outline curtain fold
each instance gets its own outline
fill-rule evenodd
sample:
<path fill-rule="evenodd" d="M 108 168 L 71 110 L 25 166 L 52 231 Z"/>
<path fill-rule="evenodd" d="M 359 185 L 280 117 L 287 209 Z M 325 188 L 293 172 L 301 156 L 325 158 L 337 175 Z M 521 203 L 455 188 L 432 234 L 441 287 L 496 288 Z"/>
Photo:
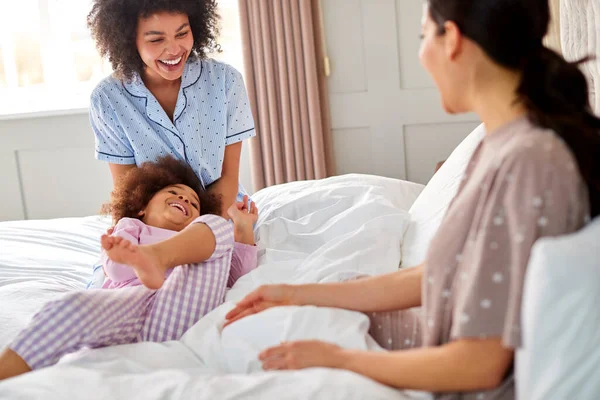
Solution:
<path fill-rule="evenodd" d="M 318 0 L 239 0 L 247 88 L 257 128 L 257 137 L 250 140 L 250 152 L 253 182 L 255 190 L 276 184 L 307 179 L 320 179 L 334 174 L 328 97 L 324 64 L 325 56 Z"/>

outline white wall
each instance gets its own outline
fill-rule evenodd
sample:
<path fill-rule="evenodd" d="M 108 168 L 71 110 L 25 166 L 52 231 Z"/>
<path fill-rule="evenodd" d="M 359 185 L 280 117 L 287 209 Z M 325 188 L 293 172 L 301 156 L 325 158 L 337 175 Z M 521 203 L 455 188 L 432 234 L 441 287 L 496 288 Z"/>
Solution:
<path fill-rule="evenodd" d="M 338 174 L 358 172 L 411 180 L 424 184 L 432 176 L 436 163 L 446 158 L 454 148 L 478 123 L 474 115 L 448 116 L 441 108 L 438 94 L 432 82 L 419 64 L 418 55 L 422 2 L 413 0 L 323 0 L 325 30 L 332 69 L 329 84 L 334 146 Z M 94 159 L 94 142 L 86 111 L 70 115 L 0 120 L 0 220 L 47 218 L 90 215 L 96 213 L 102 203 L 108 200 L 111 184 L 107 165 Z M 247 145 L 243 148 L 239 178 L 248 190 L 252 189 Z"/>
<path fill-rule="evenodd" d="M 108 167 L 104 162 L 94 160 L 94 137 L 85 111 L 73 114 L 44 117 L 34 117 L 0 120 L 0 220 L 37 219 L 84 216 L 96 214 L 102 204 L 108 200 L 112 184 Z M 248 151 L 244 145 L 240 169 L 240 180 L 248 190 L 252 189 L 250 177 Z"/>
<path fill-rule="evenodd" d="M 437 163 L 445 159 L 464 137 L 478 125 L 477 117 L 471 114 L 456 116 L 447 115 L 442 109 L 438 92 L 429 76 L 421 66 L 418 58 L 423 2 L 416 0 L 322 0 L 326 39 L 331 67 L 329 83 L 334 149 L 338 173 L 367 173 L 426 183 L 433 174 Z"/>
<path fill-rule="evenodd" d="M 425 183 L 431 178 L 438 162 L 446 159 L 451 152 L 480 122 L 474 114 L 449 116 L 442 109 L 438 93 L 432 81 L 420 64 L 418 57 L 420 29 L 424 2 L 417 0 L 322 0 L 327 48 L 332 72 L 328 82 L 332 115 L 333 141 L 337 173 L 368 173 Z M 551 0 L 554 19 L 547 42 L 550 47 L 560 50 L 559 20 L 558 15 L 560 0 Z"/>

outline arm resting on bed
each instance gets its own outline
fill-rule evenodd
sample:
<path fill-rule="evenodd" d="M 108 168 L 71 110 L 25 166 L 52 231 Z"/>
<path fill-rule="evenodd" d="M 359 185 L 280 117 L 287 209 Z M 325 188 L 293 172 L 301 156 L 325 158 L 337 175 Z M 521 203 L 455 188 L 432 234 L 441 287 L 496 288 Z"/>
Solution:
<path fill-rule="evenodd" d="M 493 389 L 501 384 L 512 364 L 514 354 L 513 350 L 504 347 L 499 339 L 460 339 L 439 347 L 423 348 L 391 352 L 372 352 L 349 350 L 341 350 L 339 368 L 349 370 L 363 375 L 384 384 L 398 388 L 420 390 L 431 392 L 461 392 Z"/>

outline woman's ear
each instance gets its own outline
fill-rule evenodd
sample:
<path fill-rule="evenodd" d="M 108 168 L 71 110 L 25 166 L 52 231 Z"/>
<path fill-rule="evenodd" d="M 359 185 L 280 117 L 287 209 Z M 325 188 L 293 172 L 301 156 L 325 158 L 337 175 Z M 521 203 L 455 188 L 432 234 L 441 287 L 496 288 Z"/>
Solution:
<path fill-rule="evenodd" d="M 446 55 L 451 61 L 455 60 L 462 50 L 462 45 L 463 37 L 459 27 L 455 22 L 451 21 L 447 21 L 444 25 L 445 35 L 444 33 Z"/>

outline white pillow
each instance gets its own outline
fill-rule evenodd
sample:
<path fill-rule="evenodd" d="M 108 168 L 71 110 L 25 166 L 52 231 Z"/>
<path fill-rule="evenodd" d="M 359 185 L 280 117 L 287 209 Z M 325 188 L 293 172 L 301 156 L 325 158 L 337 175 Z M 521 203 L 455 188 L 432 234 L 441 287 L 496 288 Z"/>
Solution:
<path fill-rule="evenodd" d="M 376 200 L 380 203 L 385 203 L 401 210 L 408 211 L 423 189 L 423 185 L 411 182 L 365 174 L 348 174 L 319 180 L 297 181 L 268 187 L 257 192 L 252 197 L 260 209 L 258 226 L 275 218 L 283 218 L 297 220 L 313 213 L 317 210 L 334 206 L 341 201 L 347 207 L 368 197 L 370 201 Z M 331 212 L 336 212 L 340 210 L 340 205 Z"/>
<path fill-rule="evenodd" d="M 471 157 L 485 134 L 485 126 L 481 125 L 469 134 L 453 152 L 440 169 L 431 179 L 409 210 L 411 220 L 402 244 L 402 267 L 411 267 L 419 265 L 424 261 L 429 245 L 443 218 L 451 201 L 456 194 L 460 183 Z"/>
<path fill-rule="evenodd" d="M 516 355 L 516 381 L 518 398 L 530 400 L 577 399 L 600 399 L 600 217 L 576 234 L 561 237 L 542 239 L 534 246 L 526 275 L 522 312 L 523 345 Z"/>
<path fill-rule="evenodd" d="M 260 210 L 255 232 L 257 244 L 261 251 L 258 272 L 253 272 L 253 277 L 242 277 L 236 284 L 235 291 L 239 293 L 239 286 L 261 276 L 266 279 L 266 283 L 293 281 L 297 283 L 320 281 L 333 273 L 352 271 L 371 275 L 390 272 L 399 269 L 401 242 L 409 222 L 408 207 L 402 208 L 402 203 L 412 204 L 422 189 L 422 185 L 397 180 L 366 175 L 353 174 L 314 181 L 295 182 L 267 188 L 255 194 L 253 198 Z"/>

